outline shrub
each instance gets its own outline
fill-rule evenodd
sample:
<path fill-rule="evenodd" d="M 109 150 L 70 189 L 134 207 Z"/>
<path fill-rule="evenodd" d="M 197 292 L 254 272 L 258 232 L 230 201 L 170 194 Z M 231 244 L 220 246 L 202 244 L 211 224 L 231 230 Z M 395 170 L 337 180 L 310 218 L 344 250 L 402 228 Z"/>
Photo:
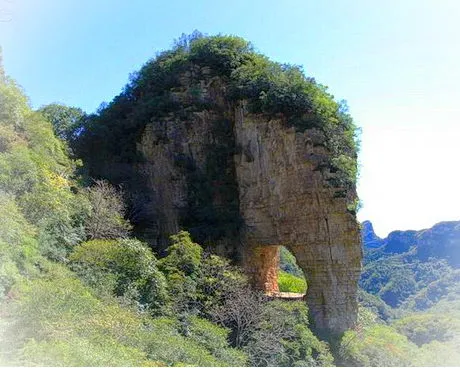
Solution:
<path fill-rule="evenodd" d="M 196 243 L 192 241 L 188 232 L 182 231 L 177 234 L 170 237 L 170 246 L 166 249 L 167 255 L 159 261 L 159 268 L 164 274 L 168 282 L 168 288 L 174 302 L 174 307 L 177 312 L 197 310 L 197 284 L 199 279 L 202 253 L 202 248 Z"/>
<path fill-rule="evenodd" d="M 19 281 L 23 275 L 33 272 L 32 265 L 38 258 L 38 246 L 34 237 L 36 233 L 36 229 L 27 222 L 15 202 L 13 197 L 0 192 L 0 301 L 7 294 L 15 282 Z"/>
<path fill-rule="evenodd" d="M 162 273 L 158 270 L 156 258 L 150 249 L 144 244 L 134 239 L 120 239 L 118 240 L 91 240 L 76 247 L 70 256 L 71 266 L 85 283 L 98 290 L 100 294 L 113 294 L 119 297 L 124 297 L 129 301 L 130 299 L 138 303 L 140 308 L 146 308 L 156 314 L 166 306 L 168 298 L 165 279 Z"/>
<path fill-rule="evenodd" d="M 413 314 L 398 320 L 392 326 L 400 333 L 408 337 L 409 340 L 420 346 L 431 342 L 435 340 L 442 342 L 449 340 L 460 331 L 460 320 L 452 316 L 446 315 L 439 315 L 428 313 L 424 314 Z"/>
<path fill-rule="evenodd" d="M 207 254 L 202 257 L 199 277 L 197 281 L 197 302 L 202 314 L 208 317 L 210 316 L 210 311 L 219 306 L 236 291 L 246 289 L 248 285 L 248 279 L 239 268 L 231 265 L 229 260 L 215 255 Z"/>
<path fill-rule="evenodd" d="M 251 365 L 264 366 L 331 366 L 333 362 L 333 358 L 326 343 L 317 339 L 308 327 L 308 310 L 304 302 L 289 302 L 278 300 L 263 304 L 261 316 L 244 349 L 248 353 Z"/>
<path fill-rule="evenodd" d="M 304 278 L 294 276 L 286 272 L 280 270 L 278 277 L 278 284 L 280 292 L 286 292 L 299 293 L 304 294 L 307 288 L 307 284 Z"/>
<path fill-rule="evenodd" d="M 427 344 L 421 346 L 416 356 L 414 356 L 414 366 L 438 367 L 442 366 L 446 367 L 451 366 L 458 366 L 460 359 L 460 351 L 459 349 L 460 339 L 457 335 L 455 338 L 446 342 L 433 341 Z"/>
<path fill-rule="evenodd" d="M 3 338 L 9 348 L 3 354 L 9 364 L 32 365 L 90 366 L 101 365 L 147 365 L 146 354 L 137 347 L 138 332 L 143 328 L 142 320 L 133 313 L 112 303 L 103 303 L 94 296 L 93 292 L 72 275 L 65 267 L 50 263 L 44 268 L 45 272 L 41 278 L 22 282 L 15 287 L 16 298 L 8 303 L 7 308 L 8 312 L 3 314 L 6 318 L 8 327 Z"/>
<path fill-rule="evenodd" d="M 124 217 L 126 213 L 126 208 L 123 199 L 122 192 L 107 182 L 99 180 L 95 182 L 93 186 L 87 188 L 87 194 L 91 208 L 90 213 L 85 222 L 86 235 L 91 239 L 113 239 L 125 237 L 128 235 L 132 227 Z"/>
<path fill-rule="evenodd" d="M 135 348 L 122 345 L 117 343 L 111 339 L 99 337 L 95 342 L 84 338 L 73 337 L 67 340 L 62 340 L 56 339 L 37 342 L 36 340 L 32 339 L 27 342 L 24 347 L 23 355 L 20 362 L 25 365 L 36 366 L 158 366 L 154 362 L 148 361 L 146 357 L 146 353 Z"/>
<path fill-rule="evenodd" d="M 92 290 L 86 286 L 64 267 L 53 263 L 47 263 L 43 270 L 45 274 L 39 279 L 20 282 L 15 289 L 16 298 L 2 309 L 2 319 L 6 319 L 6 329 L 0 347 L 0 356 L 7 365 L 96 366 L 96 365 L 125 366 L 185 365 L 192 366 L 218 366 L 243 365 L 246 359 L 243 353 L 229 347 L 226 343 L 227 331 L 197 317 L 189 319 L 188 330 L 184 329 L 184 324 L 173 318 L 160 318 L 154 319 L 145 314 L 140 314 L 109 299 L 102 300 L 97 298 Z"/>
<path fill-rule="evenodd" d="M 417 346 L 409 341 L 406 337 L 398 333 L 390 327 L 378 324 L 372 324 L 364 328 L 355 331 L 351 329 L 345 333 L 341 340 L 339 352 L 341 363 L 347 366 L 407 366 L 411 365 L 417 353 Z"/>
<path fill-rule="evenodd" d="M 38 241 L 41 253 L 51 258 L 64 261 L 67 254 L 74 245 L 85 238 L 82 224 L 85 210 L 80 198 L 71 192 L 72 178 L 76 163 L 69 159 L 65 144 L 54 136 L 51 124 L 40 114 L 32 111 L 28 105 L 28 101 L 26 97 L 13 81 L 4 77 L 0 81 L 0 121 L 2 126 L 0 130 L 0 190 L 14 196 L 15 200 L 26 220 L 36 228 L 38 235 Z"/>

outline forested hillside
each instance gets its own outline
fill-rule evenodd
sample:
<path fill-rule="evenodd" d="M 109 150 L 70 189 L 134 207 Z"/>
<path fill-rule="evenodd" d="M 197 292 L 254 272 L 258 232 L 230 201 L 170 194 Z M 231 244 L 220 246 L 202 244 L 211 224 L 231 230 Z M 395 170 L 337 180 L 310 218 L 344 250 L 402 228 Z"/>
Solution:
<path fill-rule="evenodd" d="M 336 365 L 369 366 L 409 366 L 458 365 L 460 361 L 460 318 L 458 296 L 458 260 L 456 256 L 459 224 L 442 224 L 431 232 L 408 234 L 406 238 L 421 240 L 417 248 L 403 236 L 397 243 L 384 240 L 378 248 L 365 250 L 366 261 L 361 283 L 362 289 L 358 324 L 339 338 L 322 341 L 309 328 L 308 309 L 303 301 L 274 300 L 252 289 L 244 273 L 229 260 L 209 253 L 184 230 L 173 235 L 161 256 L 145 243 L 135 237 L 130 218 L 135 217 L 128 193 L 120 186 L 90 177 L 85 163 L 75 155 L 82 127 L 89 130 L 93 127 L 82 110 L 53 103 L 33 111 L 23 90 L 0 68 L 0 365 L 61 366 L 328 366 Z M 292 255 L 284 248 L 281 255 L 280 286 L 282 290 L 303 293 L 308 286 Z"/>
<path fill-rule="evenodd" d="M 2 74 L 0 85 L 0 311 L 0 362 L 5 365 L 131 366 L 195 365 L 199 366 L 288 365 L 332 365 L 333 358 L 326 343 L 318 340 L 308 328 L 308 312 L 305 304 L 270 301 L 250 288 L 244 275 L 226 260 L 207 253 L 184 232 L 172 237 L 165 256 L 160 261 L 147 245 L 130 236 L 131 226 L 125 218 L 126 212 L 122 190 L 107 183 L 77 176 L 74 171 L 83 164 L 70 158 L 64 132 L 59 139 L 52 131 L 60 132 L 66 124 L 71 123 L 76 110 L 61 106 L 32 111 L 24 94 L 15 82 Z"/>
<path fill-rule="evenodd" d="M 394 308 L 417 310 L 426 310 L 443 299 L 451 300 L 459 298 L 460 294 L 459 282 L 460 278 L 460 222 L 445 222 L 437 224 L 429 229 L 418 231 L 395 231 L 390 233 L 386 239 L 377 238 L 372 230 L 372 226 L 368 221 L 363 227 L 363 242 L 365 254 L 364 262 L 365 266 L 361 278 L 361 287 L 368 293 L 379 296 L 386 304 Z"/>
<path fill-rule="evenodd" d="M 361 289 L 360 300 L 361 304 L 374 312 L 383 321 L 417 345 L 428 365 L 458 365 L 460 361 L 459 351 L 460 337 L 460 272 L 458 260 L 460 253 L 460 222 L 451 221 L 439 223 L 428 229 L 417 231 L 395 231 L 390 233 L 387 238 L 382 239 L 375 235 L 371 222 L 364 222 L 363 227 L 364 266 L 360 282 Z"/>

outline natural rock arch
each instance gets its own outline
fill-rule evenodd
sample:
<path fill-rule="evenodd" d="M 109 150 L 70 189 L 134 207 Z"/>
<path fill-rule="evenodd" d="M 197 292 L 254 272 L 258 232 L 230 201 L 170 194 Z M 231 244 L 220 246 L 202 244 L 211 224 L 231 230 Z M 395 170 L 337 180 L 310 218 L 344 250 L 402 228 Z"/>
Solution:
<path fill-rule="evenodd" d="M 314 144 L 312 139 L 317 133 L 312 129 L 300 132 L 288 127 L 280 120 L 269 120 L 246 113 L 243 105 L 234 109 L 234 117 L 228 119 L 233 131 L 232 145 L 242 148 L 228 154 L 226 165 L 217 168 L 222 173 L 227 172 L 233 183 L 226 183 L 238 197 L 237 213 L 243 224 L 237 237 L 224 237 L 212 246 L 215 252 L 232 258 L 241 264 L 254 281 L 254 285 L 264 290 L 277 289 L 273 265 L 278 266 L 277 246 L 284 245 L 295 255 L 297 262 L 307 277 L 309 286 L 306 298 L 310 311 L 312 322 L 316 331 L 338 334 L 355 325 L 357 313 L 357 285 L 361 268 L 361 247 L 358 224 L 353 214 L 349 212 L 347 197 L 335 195 L 338 190 L 329 185 L 327 180 L 335 175 L 317 169 L 322 161 L 327 159 L 328 153 L 324 146 Z M 209 164 L 210 147 L 222 144 L 216 137 L 219 133 L 213 123 L 218 118 L 212 113 L 197 114 L 194 121 L 189 124 L 148 124 L 139 147 L 146 159 L 141 172 L 147 172 L 149 190 L 153 196 L 152 207 L 159 225 L 159 236 L 163 239 L 184 227 L 181 218 L 182 210 L 187 207 L 191 182 L 190 177 L 176 161 L 178 155 L 194 162 L 194 175 Z M 214 206 L 226 206 L 216 191 L 209 197 Z M 211 182 L 209 188 L 225 185 Z"/>
<path fill-rule="evenodd" d="M 361 250 L 358 225 L 354 216 L 348 212 L 345 199 L 334 195 L 334 191 L 326 184 L 324 174 L 317 170 L 317 160 L 327 153 L 323 147 L 315 147 L 311 142 L 308 130 L 302 133 L 284 127 L 280 121 L 272 120 L 268 122 L 249 118 L 240 113 L 236 115 L 235 132 L 237 141 L 241 146 L 250 148 L 252 159 L 249 160 L 242 155 L 235 157 L 237 179 L 240 190 L 239 196 L 240 212 L 245 222 L 247 230 L 243 236 L 245 247 L 244 263 L 247 270 L 255 276 L 255 284 L 261 286 L 267 284 L 273 287 L 272 272 L 265 269 L 274 266 L 279 261 L 274 257 L 271 265 L 266 262 L 270 254 L 274 254 L 273 246 L 282 244 L 292 252 L 308 280 L 308 289 L 306 298 L 316 331 L 328 331 L 334 333 L 340 333 L 349 328 L 356 322 L 357 308 L 357 285 L 361 268 Z M 267 251 L 263 251 L 263 246 L 267 246 Z M 260 277 L 268 277 L 262 281 Z"/>
<path fill-rule="evenodd" d="M 85 161 L 90 175 L 97 178 L 103 177 L 116 184 L 124 184 L 138 218 L 134 221 L 137 233 L 160 253 L 167 245 L 167 238 L 181 229 L 188 230 L 196 241 L 242 265 L 252 277 L 255 285 L 263 289 L 276 288 L 275 274 L 263 266 L 279 244 L 288 247 L 307 276 L 309 284 L 307 300 L 316 330 L 340 333 L 355 324 L 357 313 L 357 284 L 360 272 L 361 250 L 359 231 L 354 211 L 355 204 L 356 148 L 354 125 L 344 106 L 335 102 L 325 87 L 304 76 L 299 68 L 275 63 L 254 52 L 249 43 L 236 37 L 217 36 L 193 38 L 147 63 L 118 97 L 97 115 L 90 117 L 80 135 L 75 149 Z"/>

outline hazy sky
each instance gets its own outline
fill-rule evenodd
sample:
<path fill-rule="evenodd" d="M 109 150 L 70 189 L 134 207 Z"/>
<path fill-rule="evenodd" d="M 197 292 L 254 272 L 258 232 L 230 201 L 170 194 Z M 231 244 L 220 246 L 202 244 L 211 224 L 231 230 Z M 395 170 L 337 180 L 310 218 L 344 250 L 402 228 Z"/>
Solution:
<path fill-rule="evenodd" d="M 0 0 L 0 44 L 3 48 L 5 68 L 25 89 L 34 107 L 56 101 L 79 107 L 91 113 L 104 101 L 110 101 L 127 82 L 129 73 L 135 71 L 158 51 L 170 47 L 174 38 L 197 29 L 206 34 L 221 33 L 239 35 L 253 42 L 257 49 L 274 60 L 303 65 L 306 73 L 329 87 L 337 99 L 346 99 L 355 120 L 362 129 L 361 172 L 358 191 L 364 205 L 358 216 L 360 220 L 370 219 L 379 235 L 383 236 L 394 229 L 421 229 L 443 220 L 460 220 L 460 178 L 458 160 L 460 153 L 460 0 L 397 0 L 299 1 L 243 0 L 221 1 L 59 0 Z"/>

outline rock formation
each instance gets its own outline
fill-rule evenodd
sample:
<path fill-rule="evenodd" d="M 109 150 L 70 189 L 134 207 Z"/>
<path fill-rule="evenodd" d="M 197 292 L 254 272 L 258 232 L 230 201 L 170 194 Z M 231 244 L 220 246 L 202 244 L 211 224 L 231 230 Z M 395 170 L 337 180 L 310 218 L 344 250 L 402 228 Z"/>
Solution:
<path fill-rule="evenodd" d="M 208 182 L 210 194 L 209 201 L 216 212 L 236 199 L 239 204 L 239 213 L 244 225 L 239 238 L 225 237 L 219 241 L 217 252 L 229 256 L 236 254 L 244 267 L 253 277 L 255 285 L 269 292 L 277 291 L 277 278 L 279 258 L 278 246 L 283 245 L 288 247 L 305 273 L 308 281 L 307 300 L 316 328 L 340 332 L 352 326 L 356 319 L 357 307 L 356 301 L 357 285 L 360 273 L 361 252 L 358 226 L 353 215 L 347 211 L 346 199 L 334 196 L 336 190 L 328 186 L 324 174 L 316 168 L 328 154 L 323 146 L 315 146 L 313 139 L 319 132 L 313 131 L 296 132 L 294 128 L 287 128 L 281 120 L 268 120 L 246 113 L 243 104 L 230 111 L 220 114 L 205 112 L 196 113 L 192 120 L 181 123 L 168 121 L 150 123 L 146 128 L 139 147 L 147 161 L 142 166 L 142 172 L 146 173 L 151 191 L 155 197 L 152 203 L 160 234 L 173 234 L 182 228 L 181 214 L 189 209 L 190 187 L 196 184 L 189 180 L 200 180 L 198 173 L 205 173 L 220 151 L 228 152 L 216 163 L 217 177 L 227 179 L 222 181 L 212 179 Z M 217 83 L 214 89 L 203 89 L 215 97 L 219 95 L 219 88 Z M 223 129 L 216 121 L 224 122 L 231 131 L 222 136 Z M 222 193 L 232 193 L 238 198 L 227 198 Z M 180 160 L 187 162 L 193 168 L 184 168 Z M 229 146 L 239 148 L 235 151 L 228 150 Z M 196 174 L 192 179 L 190 171 Z"/>
<path fill-rule="evenodd" d="M 377 248 L 383 245 L 383 240 L 375 234 L 374 230 L 373 225 L 370 221 L 363 221 L 361 224 L 361 234 L 363 246 L 370 248 Z"/>
<path fill-rule="evenodd" d="M 142 226 L 149 229 L 148 241 L 159 250 L 165 246 L 168 236 L 182 229 L 189 230 L 196 241 L 208 246 L 216 253 L 230 257 L 245 268 L 256 286 L 268 292 L 278 291 L 277 278 L 280 245 L 285 245 L 294 254 L 308 281 L 307 300 L 315 330 L 340 333 L 354 325 L 357 314 L 357 287 L 361 266 L 361 248 L 359 228 L 350 204 L 356 200 L 355 185 L 341 186 L 341 171 L 333 166 L 333 149 L 347 132 L 339 130 L 334 135 L 328 134 L 317 124 L 310 124 L 300 128 L 290 124 L 281 104 L 281 113 L 258 112 L 249 98 L 229 98 L 229 72 L 216 72 L 216 63 L 206 50 L 204 62 L 190 51 L 182 51 L 188 60 L 168 83 L 166 113 L 149 112 L 136 118 L 136 151 L 143 159 L 132 164 L 133 169 L 123 180 L 127 183 L 142 176 L 145 199 L 140 206 L 151 222 Z M 165 102 L 165 93 L 157 91 L 143 79 L 139 79 L 134 87 L 109 106 L 106 115 L 101 114 L 98 124 L 116 124 L 130 126 L 129 119 L 148 109 L 145 96 L 150 92 L 155 98 L 148 101 Z M 133 106 L 123 112 L 120 122 L 114 123 L 110 111 L 120 112 L 126 106 Z M 150 73 L 163 65 L 155 61 L 143 69 L 144 74 Z M 305 88 L 324 93 L 314 82 L 305 80 Z M 309 110 L 298 116 L 311 119 L 319 114 Z M 125 167 L 127 163 L 111 162 L 110 167 Z M 338 158 L 357 154 L 352 149 Z M 264 91 L 254 94 L 262 99 Z M 120 142 L 114 139 L 111 149 Z M 224 41 L 217 40 L 218 49 Z M 310 101 L 307 94 L 304 101 Z"/>

